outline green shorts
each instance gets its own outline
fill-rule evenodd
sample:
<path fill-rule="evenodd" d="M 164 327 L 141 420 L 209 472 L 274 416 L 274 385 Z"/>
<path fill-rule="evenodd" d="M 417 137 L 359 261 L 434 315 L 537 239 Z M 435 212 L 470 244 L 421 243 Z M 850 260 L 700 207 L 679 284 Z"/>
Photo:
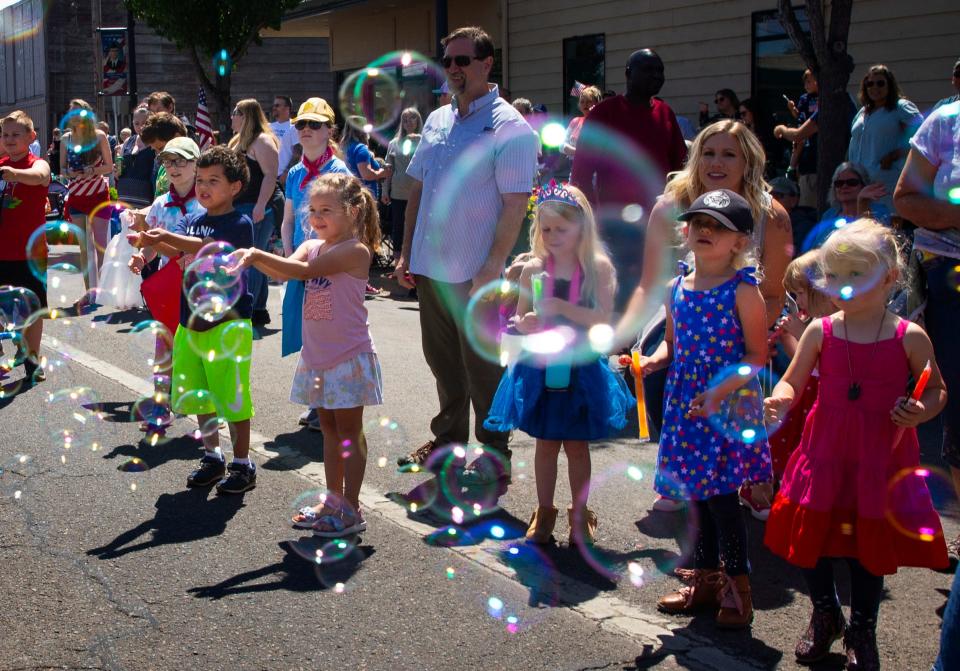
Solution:
<path fill-rule="evenodd" d="M 184 415 L 214 414 L 229 422 L 245 421 L 254 415 L 250 390 L 250 369 L 253 335 L 251 320 L 230 320 L 207 331 L 196 331 L 180 325 L 174 337 L 171 404 L 174 411 Z"/>

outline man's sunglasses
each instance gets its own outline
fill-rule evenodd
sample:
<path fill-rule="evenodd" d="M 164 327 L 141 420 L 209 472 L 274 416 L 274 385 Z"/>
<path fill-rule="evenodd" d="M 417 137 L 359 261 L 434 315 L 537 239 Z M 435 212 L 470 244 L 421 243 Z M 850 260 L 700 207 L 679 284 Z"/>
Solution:
<path fill-rule="evenodd" d="M 887 86 L 886 80 L 875 80 L 873 81 L 867 81 L 864 85 L 868 88 L 878 87 L 879 88 L 883 88 Z"/>
<path fill-rule="evenodd" d="M 851 178 L 847 179 L 840 179 L 834 180 L 833 185 L 836 188 L 840 188 L 845 186 L 850 187 L 856 187 L 862 185 L 862 181 L 856 178 Z"/>
<path fill-rule="evenodd" d="M 445 69 L 449 69 L 454 62 L 459 67 L 463 68 L 468 66 L 474 60 L 480 60 L 473 56 L 463 55 L 459 55 L 455 56 L 445 56 L 441 58 L 441 63 Z"/>
<path fill-rule="evenodd" d="M 298 131 L 306 129 L 308 127 L 312 130 L 319 130 L 326 124 L 323 122 L 312 120 L 302 120 L 295 123 L 295 127 Z"/>

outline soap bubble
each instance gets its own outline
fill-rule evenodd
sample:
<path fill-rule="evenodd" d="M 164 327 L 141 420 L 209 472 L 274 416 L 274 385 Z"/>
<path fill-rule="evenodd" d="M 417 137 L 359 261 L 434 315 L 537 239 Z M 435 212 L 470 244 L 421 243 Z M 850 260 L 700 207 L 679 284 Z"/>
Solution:
<path fill-rule="evenodd" d="M 144 472 L 149 470 L 149 465 L 143 460 L 137 457 L 132 457 L 121 464 L 117 469 L 123 472 Z"/>
<path fill-rule="evenodd" d="M 47 256 L 47 244 L 68 245 L 86 245 L 86 233 L 74 224 L 64 221 L 54 221 L 38 227 L 31 235 L 27 243 L 25 252 L 29 267 L 34 276 L 47 283 L 48 295 L 55 294 L 61 289 L 61 278 L 57 277 L 56 273 L 76 275 L 86 272 L 80 268 L 79 253 L 67 255 L 59 255 L 55 261 Z"/>
<path fill-rule="evenodd" d="M 41 424 L 50 441 L 56 446 L 68 449 L 91 447 L 101 439 L 102 419 L 99 396 L 89 387 L 71 387 L 51 392 L 46 395 L 45 404 L 41 412 Z"/>
<path fill-rule="evenodd" d="M 241 297 L 244 289 L 241 273 L 228 272 L 234 265 L 230 255 L 235 251 L 228 243 L 214 242 L 204 246 L 184 270 L 183 285 L 192 314 L 208 322 L 215 322 L 221 319 L 237 302 Z"/>
<path fill-rule="evenodd" d="M 928 543 L 944 536 L 937 510 L 943 511 L 956 506 L 956 497 L 950 477 L 939 469 L 922 465 L 902 469 L 893 475 L 888 484 L 885 515 L 887 519 L 898 532 L 913 540 Z M 930 506 L 931 499 L 935 505 L 935 509 Z"/>
<path fill-rule="evenodd" d="M 464 331 L 469 344 L 480 357 L 495 363 L 500 363 L 502 359 L 501 350 L 501 337 L 508 327 L 510 319 L 515 312 L 516 303 L 520 293 L 520 286 L 504 279 L 498 279 L 486 284 L 471 296 L 466 306 L 466 313 L 464 319 Z M 452 295 L 448 300 L 455 300 Z"/>
<path fill-rule="evenodd" d="M 129 349 L 134 361 L 145 363 L 149 370 L 153 373 L 169 368 L 172 356 L 173 337 L 168 328 L 161 322 L 154 320 L 145 320 L 138 323 L 131 328 L 129 336 Z"/>
<path fill-rule="evenodd" d="M 0 330 L 14 331 L 23 329 L 31 315 L 40 310 L 40 301 L 36 294 L 28 288 L 6 285 L 0 287 Z"/>
<path fill-rule="evenodd" d="M 340 108 L 343 112 L 347 123 L 364 133 L 380 132 L 388 128 L 398 117 L 403 104 L 403 93 L 390 68 L 371 65 L 351 73 L 344 81 L 340 88 L 339 94 Z"/>
<path fill-rule="evenodd" d="M 84 109 L 72 109 L 62 117 L 59 126 L 64 141 L 70 140 L 66 145 L 68 165 L 73 170 L 82 169 L 85 164 L 83 154 L 97 147 L 98 141 L 97 132 L 97 118 L 93 111 Z M 64 135 L 70 133 L 69 139 Z M 65 173 L 67 166 L 63 166 Z"/>

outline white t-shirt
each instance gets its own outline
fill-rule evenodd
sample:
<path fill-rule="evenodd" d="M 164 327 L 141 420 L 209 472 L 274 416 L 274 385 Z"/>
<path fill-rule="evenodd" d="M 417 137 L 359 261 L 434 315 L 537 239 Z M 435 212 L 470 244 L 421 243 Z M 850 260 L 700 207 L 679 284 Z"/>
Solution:
<path fill-rule="evenodd" d="M 274 121 L 269 124 L 271 128 L 278 139 L 280 144 L 279 151 L 278 172 L 278 176 L 282 174 L 286 169 L 293 155 L 293 148 L 299 141 L 298 134 L 291 121 L 283 122 Z"/>

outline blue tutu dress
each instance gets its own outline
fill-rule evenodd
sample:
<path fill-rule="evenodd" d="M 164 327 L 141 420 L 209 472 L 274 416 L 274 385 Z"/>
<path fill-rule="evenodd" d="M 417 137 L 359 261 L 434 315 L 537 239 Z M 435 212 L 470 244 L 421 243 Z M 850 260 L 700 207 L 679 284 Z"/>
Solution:
<path fill-rule="evenodd" d="M 517 428 L 535 438 L 547 440 L 602 440 L 625 427 L 629 411 L 635 402 L 622 377 L 611 371 L 605 357 L 594 355 L 588 362 L 571 366 L 569 385 L 564 389 L 552 389 L 546 387 L 546 369 L 541 359 L 534 363 L 532 356 L 526 356 L 505 371 L 499 385 L 484 425 L 488 430 L 506 432 Z M 556 279 L 554 294 L 569 297 L 569 280 Z M 578 333 L 578 341 L 584 341 L 582 329 Z M 584 349 L 573 343 L 576 350 Z"/>
<path fill-rule="evenodd" d="M 681 274 L 674 283 L 669 307 L 674 326 L 674 358 L 669 370 L 664 397 L 664 415 L 654 487 L 659 494 L 676 499 L 701 500 L 737 491 L 744 482 L 768 482 L 772 477 L 771 458 L 763 422 L 761 386 L 755 376 L 724 401 L 716 414 L 708 418 L 687 416 L 692 400 L 723 376 L 734 374 L 745 353 L 743 331 L 736 312 L 736 290 L 742 281 L 756 286 L 755 268 L 740 269 L 733 278 L 708 291 L 684 290 L 682 281 L 688 267 L 681 262 Z"/>

